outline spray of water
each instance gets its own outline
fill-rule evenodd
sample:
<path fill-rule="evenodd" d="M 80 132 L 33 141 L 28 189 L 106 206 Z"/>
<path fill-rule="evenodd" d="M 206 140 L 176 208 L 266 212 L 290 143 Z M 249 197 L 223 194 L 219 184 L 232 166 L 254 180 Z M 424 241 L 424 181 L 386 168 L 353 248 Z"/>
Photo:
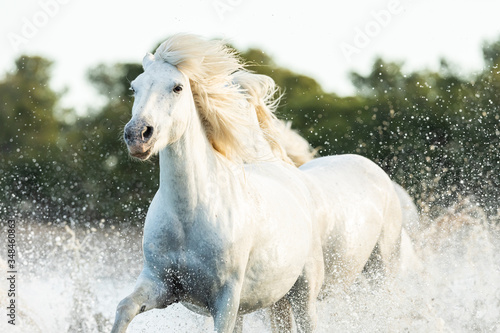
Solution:
<path fill-rule="evenodd" d="M 412 271 L 389 282 L 375 286 L 362 277 L 347 291 L 333 293 L 320 301 L 318 306 L 319 320 L 318 332 L 471 332 L 500 332 L 500 215 L 488 216 L 470 200 L 464 199 L 452 206 L 424 216 L 421 229 L 410 234 L 422 263 L 424 272 Z M 94 227 L 78 228 L 71 224 L 41 225 L 34 222 L 19 223 L 18 319 L 16 326 L 8 325 L 4 317 L 0 322 L 0 332 L 110 332 L 116 304 L 132 290 L 135 280 L 141 269 L 141 228 L 115 228 L 103 222 Z M 149 311 L 136 317 L 129 328 L 129 332 L 207 332 L 213 327 L 211 319 L 193 314 L 180 305 L 174 305 L 166 309 Z M 267 312 L 261 311 L 245 317 L 244 332 L 271 332 Z M 1 308 L 6 309 L 6 280 L 0 286 Z"/>

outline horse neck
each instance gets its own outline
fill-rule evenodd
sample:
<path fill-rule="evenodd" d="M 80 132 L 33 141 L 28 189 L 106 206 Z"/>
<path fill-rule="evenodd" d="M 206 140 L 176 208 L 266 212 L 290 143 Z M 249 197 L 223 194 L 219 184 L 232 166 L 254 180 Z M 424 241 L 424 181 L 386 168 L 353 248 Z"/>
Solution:
<path fill-rule="evenodd" d="M 191 120 L 183 136 L 177 141 L 168 146 L 160 152 L 160 191 L 174 205 L 175 209 L 183 209 L 183 214 L 191 212 L 200 207 L 209 206 L 215 197 L 222 198 L 230 195 L 231 187 L 234 182 L 228 181 L 232 174 L 229 168 L 215 152 L 205 135 L 202 124 L 193 103 L 190 109 Z"/>

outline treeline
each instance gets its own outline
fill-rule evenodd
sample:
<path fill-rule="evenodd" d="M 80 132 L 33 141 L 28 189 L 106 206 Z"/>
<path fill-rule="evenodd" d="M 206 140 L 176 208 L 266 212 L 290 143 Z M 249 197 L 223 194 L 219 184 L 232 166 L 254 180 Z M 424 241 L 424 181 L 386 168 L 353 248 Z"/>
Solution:
<path fill-rule="evenodd" d="M 322 155 L 352 153 L 364 155 L 380 164 L 393 179 L 405 187 L 417 201 L 428 204 L 447 205 L 463 195 L 471 196 L 490 213 L 495 213 L 499 205 L 500 187 L 500 41 L 483 45 L 484 69 L 477 73 L 459 75 L 459 69 L 442 60 L 439 70 L 410 72 L 403 71 L 403 64 L 376 59 L 369 74 L 351 73 L 351 80 L 357 92 L 354 96 L 342 97 L 325 91 L 313 78 L 298 74 L 279 66 L 261 50 L 251 49 L 242 53 L 242 57 L 250 62 L 254 71 L 271 76 L 286 91 L 278 116 L 292 121 L 294 126 Z M 0 164 L 1 208 L 5 214 L 19 214 L 36 220 L 90 222 L 102 219 L 140 224 L 150 201 L 158 186 L 158 170 L 156 161 L 141 163 L 130 159 L 121 138 L 122 128 L 130 118 L 133 101 L 129 91 L 129 82 L 142 72 L 141 64 L 137 63 L 101 64 L 88 71 L 89 81 L 107 101 L 101 110 L 89 110 L 88 116 L 77 118 L 73 109 L 60 109 L 59 102 L 62 94 L 53 90 L 50 85 L 52 63 L 46 59 L 34 56 L 21 56 L 15 61 L 16 70 L 5 74 L 0 83 Z"/>

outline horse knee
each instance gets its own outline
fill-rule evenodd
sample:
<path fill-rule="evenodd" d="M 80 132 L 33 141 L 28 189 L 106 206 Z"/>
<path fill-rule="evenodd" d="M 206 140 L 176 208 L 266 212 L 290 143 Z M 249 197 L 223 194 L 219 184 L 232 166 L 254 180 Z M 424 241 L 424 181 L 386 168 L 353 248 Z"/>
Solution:
<path fill-rule="evenodd" d="M 113 326 L 112 333 L 124 333 L 129 324 L 134 318 L 136 316 L 141 313 L 152 309 L 165 307 L 166 291 L 163 284 L 145 277 L 141 275 L 133 292 L 119 303 L 117 307 L 115 321 Z"/>
<path fill-rule="evenodd" d="M 118 305 L 116 310 L 115 321 L 111 333 L 124 333 L 126 330 L 129 324 L 140 311 L 141 309 L 140 305 L 131 297 L 131 295 L 123 299 Z"/>
<path fill-rule="evenodd" d="M 144 310 L 141 311 L 141 306 L 136 302 L 129 296 L 120 301 L 120 302 L 117 307 L 116 313 L 118 318 L 118 316 L 119 316 L 121 320 L 131 321 L 135 316 L 141 312 L 143 312 Z"/>

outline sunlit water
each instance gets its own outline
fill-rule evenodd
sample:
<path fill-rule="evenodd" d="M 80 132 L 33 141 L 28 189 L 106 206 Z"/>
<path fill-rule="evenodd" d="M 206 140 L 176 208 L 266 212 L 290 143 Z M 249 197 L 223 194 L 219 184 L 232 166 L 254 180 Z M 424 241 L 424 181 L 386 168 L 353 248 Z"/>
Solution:
<path fill-rule="evenodd" d="M 377 288 L 361 277 L 347 293 L 336 293 L 318 303 L 319 319 L 318 332 L 500 332 L 500 246 L 499 217 L 487 217 L 470 202 L 464 201 L 452 208 L 444 209 L 434 218 L 424 218 L 422 230 L 412 235 L 417 253 L 423 263 L 424 273 L 412 273 Z M 16 327 L 7 324 L 5 305 L 7 284 L 3 277 L 0 292 L 3 311 L 0 332 L 110 332 L 117 303 L 132 290 L 135 280 L 141 269 L 141 232 L 140 228 L 114 229 L 104 223 L 94 228 L 69 228 L 62 225 L 42 225 L 24 222 L 18 224 L 19 265 L 17 285 L 18 293 Z M 213 320 L 191 313 L 180 305 L 173 305 L 167 309 L 151 311 L 137 316 L 129 327 L 128 332 L 206 332 L 212 330 Z M 245 317 L 244 332 L 270 332 L 268 315 L 264 310 Z"/>

